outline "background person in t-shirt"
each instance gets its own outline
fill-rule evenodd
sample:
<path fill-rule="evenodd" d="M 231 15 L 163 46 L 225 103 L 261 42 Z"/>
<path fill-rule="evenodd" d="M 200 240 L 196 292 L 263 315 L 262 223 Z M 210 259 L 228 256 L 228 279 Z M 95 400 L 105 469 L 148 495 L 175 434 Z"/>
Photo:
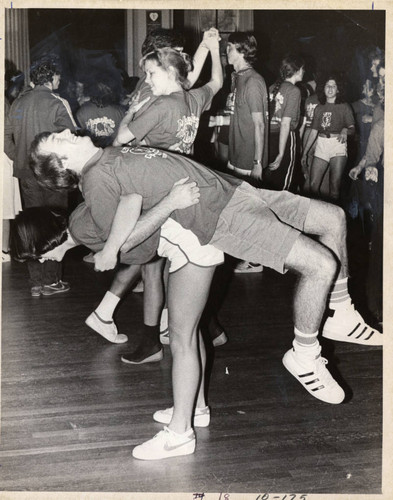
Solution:
<path fill-rule="evenodd" d="M 312 160 L 310 171 L 310 192 L 314 197 L 327 199 L 333 201 L 338 201 L 340 193 L 341 180 L 347 161 L 347 136 L 354 133 L 354 118 L 350 106 L 343 102 L 343 84 L 337 75 L 329 75 L 325 81 L 323 93 L 320 99 L 321 103 L 315 108 L 311 131 L 304 149 L 302 160 L 303 167 L 307 165 L 309 149 L 317 137 L 314 156 Z M 320 191 L 323 179 L 327 172 L 329 173 L 329 192 L 325 194 Z"/>
<path fill-rule="evenodd" d="M 280 77 L 269 89 L 269 96 L 271 105 L 269 143 L 269 165 L 265 172 L 264 186 L 270 189 L 279 190 L 288 190 L 294 192 L 298 189 L 300 177 L 296 169 L 297 158 L 299 147 L 299 140 L 297 136 L 297 129 L 300 118 L 301 92 L 295 84 L 303 79 L 304 71 L 304 60 L 296 55 L 289 55 L 281 62 Z"/>

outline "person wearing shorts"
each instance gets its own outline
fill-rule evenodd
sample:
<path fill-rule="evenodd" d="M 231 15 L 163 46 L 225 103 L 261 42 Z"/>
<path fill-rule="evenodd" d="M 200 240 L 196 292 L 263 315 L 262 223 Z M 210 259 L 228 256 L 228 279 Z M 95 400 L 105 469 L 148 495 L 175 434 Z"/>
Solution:
<path fill-rule="evenodd" d="M 317 337 L 327 303 L 332 310 L 323 327 L 323 337 L 368 345 L 380 345 L 382 336 L 366 324 L 352 305 L 347 286 L 348 273 L 345 231 L 345 215 L 339 207 L 293 194 L 259 190 L 236 178 L 210 170 L 189 158 L 153 148 L 139 147 L 108 148 L 103 151 L 94 147 L 89 138 L 76 137 L 69 133 L 39 135 L 32 145 L 31 164 L 38 181 L 55 189 L 69 189 L 82 179 L 86 209 L 90 214 L 103 248 L 96 256 L 96 269 L 101 271 L 112 269 L 116 264 L 119 252 L 127 254 L 128 263 L 142 263 L 151 259 L 159 246 L 160 228 L 169 215 L 184 229 L 192 231 L 201 245 L 209 245 L 238 258 L 255 260 L 280 272 L 292 271 L 299 276 L 294 299 L 295 340 L 292 348 L 284 355 L 283 362 L 288 371 L 316 398 L 335 405 L 343 401 L 345 393 L 327 370 Z M 213 273 L 212 268 L 188 264 L 170 276 L 186 276 L 186 280 L 169 282 L 169 320 L 173 361 L 172 379 L 175 407 L 167 414 L 168 428 L 134 450 L 134 457 L 147 460 L 191 453 L 195 448 L 195 438 L 191 425 L 192 415 L 196 426 L 196 403 L 201 364 L 197 342 L 197 325 L 206 301 Z M 169 193 L 188 178 L 193 188 L 198 188 L 199 200 L 183 209 L 162 208 Z M 14 255 L 20 256 L 23 243 L 13 244 Z M 14 235 L 26 235 L 17 222 Z M 90 230 L 84 220 L 80 227 L 83 234 Z M 33 242 L 34 253 L 39 253 L 37 243 Z M 191 306 L 193 314 L 184 314 Z"/>
<path fill-rule="evenodd" d="M 339 78 L 331 74 L 325 81 L 324 94 L 320 99 L 320 104 L 315 109 L 310 133 L 305 144 L 302 160 L 303 170 L 307 171 L 312 145 L 316 138 L 316 146 L 309 173 L 310 183 L 310 193 L 313 197 L 322 198 L 335 202 L 339 200 L 342 176 L 347 162 L 347 136 L 355 133 L 355 126 L 353 114 L 349 104 L 343 102 L 343 87 Z M 322 189 L 324 177 L 329 174 L 329 185 L 327 194 Z"/>

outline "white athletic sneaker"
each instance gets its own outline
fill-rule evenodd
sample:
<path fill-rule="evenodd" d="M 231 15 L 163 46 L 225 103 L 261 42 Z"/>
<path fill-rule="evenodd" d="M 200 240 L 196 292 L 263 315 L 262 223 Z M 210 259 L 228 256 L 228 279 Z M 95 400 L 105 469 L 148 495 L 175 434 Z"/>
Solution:
<path fill-rule="evenodd" d="M 263 266 L 260 264 L 254 264 L 246 261 L 242 261 L 235 267 L 234 272 L 237 273 L 258 273 L 263 271 Z"/>
<path fill-rule="evenodd" d="M 374 329 L 367 325 L 359 313 L 355 309 L 352 302 L 345 307 L 331 310 L 332 315 L 328 317 L 323 327 L 322 336 L 329 339 L 333 340 L 365 345 L 378 346 L 383 344 L 383 336 L 378 330 Z"/>
<path fill-rule="evenodd" d="M 164 429 L 155 435 L 153 438 L 134 448 L 132 454 L 136 458 L 142 460 L 157 460 L 190 454 L 194 453 L 196 444 L 195 432 L 191 429 L 183 434 L 179 434 L 175 433 L 166 427 Z"/>
<path fill-rule="evenodd" d="M 322 401 L 333 404 L 339 404 L 344 400 L 345 394 L 343 390 L 333 378 L 326 367 L 327 360 L 320 355 L 321 349 L 320 344 L 316 347 L 298 349 L 294 342 L 294 348 L 287 351 L 283 358 L 283 363 L 285 367 L 303 386 L 311 395 Z M 305 354 L 304 351 L 310 351 Z"/>
<path fill-rule="evenodd" d="M 119 334 L 116 326 L 113 321 L 105 321 L 101 318 L 98 315 L 94 310 L 87 318 L 85 321 L 86 325 L 102 336 L 110 342 L 115 343 L 123 343 L 127 342 L 128 338 L 125 334 Z"/>
<path fill-rule="evenodd" d="M 209 426 L 210 422 L 210 408 L 207 406 L 203 408 L 195 408 L 193 419 L 193 423 L 195 427 L 205 427 Z M 173 412 L 173 407 L 162 410 L 156 411 L 153 415 L 153 419 L 157 422 L 165 424 L 169 424 L 172 418 Z"/>
<path fill-rule="evenodd" d="M 168 345 L 170 344 L 169 335 L 169 330 L 167 327 L 164 331 L 160 331 L 160 343 L 163 345 Z"/>

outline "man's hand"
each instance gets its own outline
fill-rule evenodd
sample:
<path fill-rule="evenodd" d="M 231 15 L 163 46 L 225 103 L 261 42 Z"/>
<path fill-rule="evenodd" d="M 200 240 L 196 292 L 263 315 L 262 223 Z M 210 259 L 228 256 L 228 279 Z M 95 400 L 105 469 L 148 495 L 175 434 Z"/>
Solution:
<path fill-rule="evenodd" d="M 269 164 L 268 169 L 272 171 L 274 171 L 278 169 L 281 163 L 283 155 L 278 154 L 275 160 Z"/>
<path fill-rule="evenodd" d="M 344 143 L 347 142 L 347 129 L 343 129 L 340 133 L 337 139 L 340 143 Z"/>
<path fill-rule="evenodd" d="M 199 203 L 200 193 L 199 188 L 194 180 L 189 182 L 188 183 L 189 177 L 186 177 L 176 182 L 167 196 L 168 201 L 173 209 L 173 210 L 182 209 L 186 208 Z"/>
<path fill-rule="evenodd" d="M 97 252 L 94 256 L 94 263 L 95 263 L 94 267 L 95 271 L 99 271 L 101 272 L 106 271 L 112 269 L 116 266 L 117 262 L 117 253 L 104 248 L 102 251 Z"/>
<path fill-rule="evenodd" d="M 254 179 L 259 180 L 257 181 L 262 181 L 262 167 L 261 163 L 257 164 L 254 164 L 252 169 L 251 172 L 250 176 Z"/>
<path fill-rule="evenodd" d="M 377 183 L 378 181 L 378 170 L 376 167 L 370 166 L 365 168 L 365 180 L 368 181 Z"/>
<path fill-rule="evenodd" d="M 357 180 L 359 176 L 363 169 L 362 165 L 357 165 L 350 170 L 348 176 L 353 180 Z"/>

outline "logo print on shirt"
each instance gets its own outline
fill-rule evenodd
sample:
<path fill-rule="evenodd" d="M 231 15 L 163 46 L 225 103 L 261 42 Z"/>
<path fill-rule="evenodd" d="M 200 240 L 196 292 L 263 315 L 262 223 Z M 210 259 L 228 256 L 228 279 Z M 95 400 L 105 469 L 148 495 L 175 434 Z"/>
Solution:
<path fill-rule="evenodd" d="M 124 154 L 129 153 L 137 155 L 142 155 L 146 158 L 149 159 L 158 157 L 165 158 L 163 159 L 168 158 L 168 155 L 162 151 L 158 149 L 149 147 L 134 146 L 132 147 L 122 147 L 121 152 L 122 153 Z"/>
<path fill-rule="evenodd" d="M 184 116 L 177 121 L 178 124 L 176 136 L 181 140 L 177 143 L 170 147 L 170 151 L 171 150 L 177 151 L 186 154 L 190 154 L 192 146 L 195 140 L 198 128 L 199 122 L 199 118 L 193 114 L 190 116 Z"/>
<path fill-rule="evenodd" d="M 104 137 L 102 136 L 108 137 L 115 133 L 115 124 L 114 120 L 109 118 L 105 116 L 106 117 L 100 117 L 93 119 L 89 119 L 86 124 L 88 130 L 96 137 Z"/>
<path fill-rule="evenodd" d="M 324 112 L 322 116 L 321 127 L 325 130 L 331 126 L 331 122 L 332 112 Z"/>

